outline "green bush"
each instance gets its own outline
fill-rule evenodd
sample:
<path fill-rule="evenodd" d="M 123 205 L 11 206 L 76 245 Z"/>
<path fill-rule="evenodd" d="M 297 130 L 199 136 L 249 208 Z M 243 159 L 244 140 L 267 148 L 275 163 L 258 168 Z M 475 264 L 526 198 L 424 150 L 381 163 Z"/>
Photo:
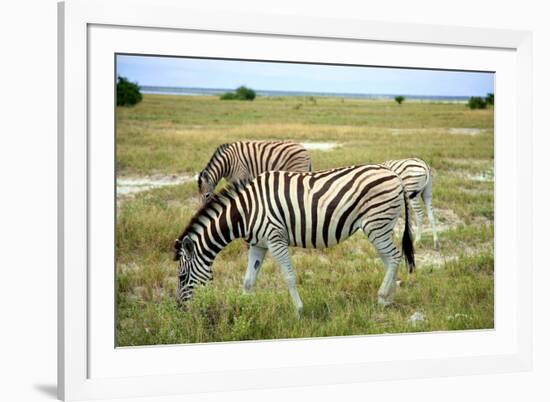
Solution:
<path fill-rule="evenodd" d="M 140 89 L 137 83 L 130 82 L 127 78 L 119 76 L 117 82 L 117 106 L 131 106 L 136 104 L 142 101 L 142 94 L 140 93 Z"/>
<path fill-rule="evenodd" d="M 494 105 L 494 94 L 489 92 L 485 98 L 485 102 L 486 100 L 487 105 Z"/>
<path fill-rule="evenodd" d="M 480 97 L 470 97 L 469 101 L 468 102 L 468 107 L 471 109 L 486 109 L 487 105 L 487 103 L 485 99 Z"/>
<path fill-rule="evenodd" d="M 220 97 L 221 100 L 234 100 L 235 98 L 235 94 L 231 92 L 227 92 L 223 94 Z"/>
<path fill-rule="evenodd" d="M 399 104 L 401 104 L 405 99 L 405 97 L 401 96 L 397 96 L 393 99 Z"/>
<path fill-rule="evenodd" d="M 244 86 L 242 86 L 236 89 L 236 98 L 240 100 L 254 100 L 256 96 L 256 95 L 255 91 L 251 89 Z"/>
<path fill-rule="evenodd" d="M 227 92 L 221 95 L 220 98 L 222 100 L 249 100 L 251 101 L 255 99 L 256 95 L 255 91 L 245 86 L 241 86 L 237 88 L 235 92 Z"/>

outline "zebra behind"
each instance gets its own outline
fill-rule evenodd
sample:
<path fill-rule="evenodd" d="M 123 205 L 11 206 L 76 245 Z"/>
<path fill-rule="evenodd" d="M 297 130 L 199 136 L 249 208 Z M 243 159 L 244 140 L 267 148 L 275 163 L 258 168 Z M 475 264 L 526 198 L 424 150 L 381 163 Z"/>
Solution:
<path fill-rule="evenodd" d="M 210 199 L 194 216 L 175 244 L 175 259 L 179 264 L 179 276 L 178 295 L 182 303 L 192 298 L 195 286 L 212 279 L 212 264 L 217 254 L 235 238 L 243 238 L 250 244 L 248 266 L 244 281 L 245 292 L 252 289 L 268 249 L 278 263 L 285 278 L 296 309 L 299 315 L 303 306 L 296 286 L 296 276 L 289 253 L 289 246 L 309 248 L 321 248 L 334 246 L 349 237 L 358 230 L 362 230 L 376 248 L 386 268 L 386 273 L 378 292 L 378 302 L 385 305 L 392 302 L 398 267 L 402 254 L 393 241 L 394 225 L 405 208 L 405 225 L 402 241 L 402 248 L 411 273 L 414 268 L 414 251 L 411 237 L 406 195 L 400 178 L 392 170 L 380 165 L 363 165 L 310 173 L 302 173 L 275 171 L 263 173 L 245 187 L 224 190 Z"/>
<path fill-rule="evenodd" d="M 431 223 L 434 247 L 438 248 L 438 239 L 435 218 L 432 205 L 432 181 L 433 177 L 431 167 L 423 160 L 416 158 L 408 158 L 408 159 L 384 161 L 383 165 L 389 168 L 399 175 L 403 182 L 405 190 L 410 200 L 410 204 L 415 214 L 416 228 L 415 242 L 421 241 L 422 227 L 422 223 L 424 215 L 424 211 L 419 198 L 423 199 L 428 213 L 428 217 Z"/>
<path fill-rule="evenodd" d="M 270 170 L 279 170 L 299 172 L 306 172 L 311 171 L 311 160 L 309 154 L 303 146 L 292 141 L 245 141 L 228 144 L 223 144 L 218 147 L 202 172 L 198 175 L 198 187 L 204 204 L 213 194 L 216 186 L 223 177 L 234 185 L 242 185 L 246 184 L 263 172 Z"/>

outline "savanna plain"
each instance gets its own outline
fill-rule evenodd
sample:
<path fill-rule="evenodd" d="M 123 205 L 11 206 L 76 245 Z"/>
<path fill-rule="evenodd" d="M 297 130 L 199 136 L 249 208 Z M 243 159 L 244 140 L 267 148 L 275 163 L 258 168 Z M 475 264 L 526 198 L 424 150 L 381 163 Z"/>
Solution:
<path fill-rule="evenodd" d="M 117 218 L 116 223 L 116 345 L 126 346 L 415 332 L 494 328 L 494 232 L 493 109 L 470 110 L 464 103 L 423 102 L 406 101 L 400 105 L 391 100 L 348 99 L 331 97 L 259 97 L 252 101 L 223 101 L 213 96 L 178 96 L 145 94 L 142 102 L 133 107 L 118 107 L 116 117 Z M 377 305 L 377 292 L 384 274 L 384 268 L 373 247 L 361 231 L 336 247 L 320 250 L 293 248 L 291 254 L 298 278 L 298 289 L 304 303 L 303 316 L 297 319 L 285 282 L 274 261 L 268 253 L 253 294 L 243 294 L 242 284 L 247 264 L 246 242 L 237 239 L 219 254 L 213 265 L 214 281 L 196 290 L 194 299 L 183 312 L 176 301 L 177 265 L 173 260 L 173 243 L 199 207 L 198 190 L 195 176 L 206 164 L 218 145 L 237 140 L 290 139 L 305 144 L 310 150 L 314 170 L 411 157 L 422 158 L 434 168 L 433 202 L 439 230 L 440 248 L 434 248 L 428 219 L 424 218 L 422 241 L 415 245 L 417 270 L 409 275 L 402 261 L 394 304 L 386 307 Z M 403 223 L 396 230 L 395 239 L 400 245 Z"/>

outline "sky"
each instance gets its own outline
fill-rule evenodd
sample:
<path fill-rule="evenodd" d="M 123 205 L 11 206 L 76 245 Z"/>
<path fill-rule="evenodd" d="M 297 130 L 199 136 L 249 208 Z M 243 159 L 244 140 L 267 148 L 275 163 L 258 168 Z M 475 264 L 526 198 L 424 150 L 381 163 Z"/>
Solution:
<path fill-rule="evenodd" d="M 261 62 L 147 56 L 117 55 L 117 74 L 143 86 L 189 87 L 233 89 L 241 85 L 245 85 L 256 90 L 269 90 L 311 92 L 320 92 L 403 95 L 468 96 L 484 96 L 488 93 L 494 93 L 494 73 L 391 68 L 321 65 L 309 64 Z"/>

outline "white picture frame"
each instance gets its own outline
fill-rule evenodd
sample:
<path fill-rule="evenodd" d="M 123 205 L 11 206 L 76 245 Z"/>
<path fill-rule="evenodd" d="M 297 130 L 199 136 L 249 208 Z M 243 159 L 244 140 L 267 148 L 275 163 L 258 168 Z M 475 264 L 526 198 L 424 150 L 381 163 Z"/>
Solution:
<path fill-rule="evenodd" d="M 214 15 L 187 8 L 180 1 L 70 0 L 59 4 L 59 252 L 58 387 L 59 397 L 65 400 L 157 396 L 183 393 L 307 385 L 529 370 L 532 364 L 531 303 L 532 250 L 531 81 L 532 38 L 530 32 L 345 20 L 327 20 L 299 17 L 235 14 Z M 149 47 L 146 53 L 153 53 L 160 34 L 166 46 L 160 54 L 174 51 L 170 44 L 182 37 L 195 39 L 205 35 L 227 41 L 226 52 L 233 51 L 234 57 L 253 57 L 230 47 L 232 40 L 268 43 L 309 41 L 312 47 L 336 45 L 331 54 L 344 63 L 352 63 L 354 46 L 378 48 L 387 66 L 402 63 L 432 68 L 451 66 L 468 70 L 486 63 L 500 63 L 498 69 L 506 80 L 495 87 L 510 95 L 496 107 L 495 128 L 496 160 L 505 158 L 508 163 L 496 166 L 496 265 L 503 274 L 495 280 L 511 295 L 508 302 L 496 296 L 496 312 L 513 318 L 506 322 L 496 320 L 495 331 L 367 337 L 352 337 L 327 339 L 203 345 L 193 349 L 180 346 L 117 350 L 108 341 L 98 341 L 114 323 L 106 321 L 96 325 L 102 307 L 93 296 L 97 291 L 114 293 L 113 289 L 103 289 L 99 277 L 90 270 L 91 258 L 90 242 L 97 234 L 90 231 L 90 210 L 96 207 L 98 191 L 90 191 L 90 186 L 109 169 L 101 169 L 95 161 L 98 155 L 91 151 L 97 138 L 93 130 L 113 128 L 112 117 L 102 114 L 96 98 L 106 96 L 98 83 L 102 73 L 97 65 L 106 65 L 98 55 Z M 388 358 L 347 354 L 345 350 L 393 348 L 397 345 L 416 352 Z M 199 370 L 178 372 L 173 366 L 153 364 L 183 351 Z M 214 370 L 207 369 L 214 361 L 209 356 L 221 353 L 242 360 L 241 364 L 217 364 Z M 454 354 L 427 353 L 425 346 L 439 344 L 443 350 L 449 344 L 455 345 Z M 413 61 L 411 52 L 387 52 L 388 48 L 413 49 L 422 60 Z M 270 60 L 292 56 L 273 46 Z M 504 231 L 499 218 L 507 213 L 511 235 Z M 319 358 L 319 350 L 333 350 L 333 357 Z M 434 52 L 446 52 L 445 62 L 429 55 Z M 260 364 L 250 357 L 270 352 Z M 139 362 L 148 367 L 148 371 L 140 370 Z M 203 368 L 198 365 L 201 359 L 207 362 Z M 508 194 L 506 201 L 497 195 Z M 296 356 L 305 350 L 300 361 Z"/>

